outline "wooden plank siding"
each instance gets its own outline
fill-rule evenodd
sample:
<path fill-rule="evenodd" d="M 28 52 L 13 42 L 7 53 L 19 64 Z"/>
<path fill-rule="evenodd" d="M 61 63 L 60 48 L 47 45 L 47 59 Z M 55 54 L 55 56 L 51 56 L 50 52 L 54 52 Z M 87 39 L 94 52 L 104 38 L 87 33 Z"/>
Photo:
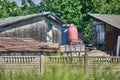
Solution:
<path fill-rule="evenodd" d="M 47 28 L 50 28 L 51 27 L 52 36 L 51 39 L 52 37 L 52 42 L 57 43 L 61 42 L 61 33 L 62 35 L 61 30 L 62 25 L 58 25 L 55 21 L 50 19 L 46 19 L 45 22 L 46 20 L 46 24 Z M 51 36 L 51 33 L 50 34 Z"/>
<path fill-rule="evenodd" d="M 120 36 L 120 29 L 118 29 L 114 27 L 107 24 L 106 25 L 105 29 L 106 27 L 105 31 L 106 29 L 105 41 L 105 45 L 106 49 L 113 52 L 115 56 L 117 45 L 117 39 L 119 34 Z"/>
<path fill-rule="evenodd" d="M 117 28 L 103 22 L 99 20 L 95 19 L 94 18 L 93 25 L 93 40 L 95 43 L 98 49 L 106 51 L 109 51 L 113 53 L 114 54 L 111 54 L 115 56 L 116 54 L 117 43 L 117 39 L 120 34 L 120 29 Z M 103 26 L 99 26 L 99 25 L 103 25 Z M 104 30 L 103 28 L 104 27 Z"/>
<path fill-rule="evenodd" d="M 88 14 L 93 20 L 93 26 L 92 24 L 93 28 L 93 35 L 92 33 L 93 37 L 93 42 L 95 42 L 97 49 L 104 51 L 107 51 L 108 53 L 108 51 L 113 53 L 114 57 L 116 55 L 117 43 L 118 37 L 120 34 L 120 15 L 116 15 L 112 14 L 114 15 L 108 14 Z M 98 38 L 99 34 L 98 36 L 96 35 L 101 33 L 99 32 L 97 32 L 96 27 L 98 25 L 104 25 L 104 30 L 105 34 L 104 38 L 105 36 L 104 40 L 104 44 L 102 44 L 101 46 L 102 40 L 101 42 L 99 36 Z M 101 43 L 97 43 L 97 41 L 98 39 Z"/>
<path fill-rule="evenodd" d="M 93 34 L 92 38 L 93 36 L 93 40 L 97 46 L 97 44 L 104 44 L 104 40 L 105 36 L 104 38 L 105 32 L 104 28 L 105 30 L 104 26 L 104 22 L 102 22 L 96 19 L 94 19 L 93 24 L 93 31 L 92 36 Z"/>
<path fill-rule="evenodd" d="M 57 43 L 58 41 L 58 43 L 61 42 L 61 34 L 60 30 L 59 30 L 55 28 L 53 30 L 53 42 Z"/>
<path fill-rule="evenodd" d="M 46 37 L 45 32 L 45 21 L 39 21 L 41 22 L 37 22 L 32 24 L 25 25 L 17 28 L 15 28 L 1 32 L 0 35 L 2 37 L 13 37 L 26 38 L 32 38 L 39 41 L 46 41 L 46 39 L 45 35 Z"/>
<path fill-rule="evenodd" d="M 57 43 L 55 42 L 59 43 L 61 40 L 61 27 L 64 23 L 65 24 L 61 19 L 53 14 L 54 13 L 48 12 L 44 12 L 39 14 L 34 14 L 22 16 L 13 17 L 2 19 L 0 19 L 0 37 L 12 37 L 27 38 L 32 38 L 42 42 L 49 42 L 49 41 L 53 42 Z M 50 31 L 51 31 L 52 38 L 51 40 L 47 40 L 47 32 Z M 49 28 L 50 28 L 50 30 L 46 30 Z"/>
<path fill-rule="evenodd" d="M 27 38 L 32 38 L 39 41 L 43 42 L 47 42 L 47 31 L 46 29 L 51 26 L 48 25 L 51 24 L 52 28 L 51 27 L 52 33 L 52 42 L 57 42 L 58 44 L 61 40 L 61 28 L 60 28 L 61 26 L 54 22 L 50 20 L 50 21 L 46 19 L 44 20 L 43 20 L 36 22 L 27 21 L 23 22 L 16 23 L 16 25 L 14 24 L 8 25 L 10 26 L 2 27 L 0 29 L 1 29 L 0 33 L 0 37 L 12 37 Z M 30 22 L 32 23 L 29 23 Z"/>

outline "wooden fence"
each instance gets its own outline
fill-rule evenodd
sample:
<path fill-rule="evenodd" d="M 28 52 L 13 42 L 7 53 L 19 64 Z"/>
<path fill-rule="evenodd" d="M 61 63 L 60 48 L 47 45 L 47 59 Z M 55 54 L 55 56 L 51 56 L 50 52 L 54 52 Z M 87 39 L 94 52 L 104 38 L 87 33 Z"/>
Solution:
<path fill-rule="evenodd" d="M 45 69 L 48 70 L 50 70 L 53 66 L 57 65 L 55 66 L 61 66 L 61 65 L 65 66 L 69 66 L 70 70 L 75 69 L 83 68 L 86 73 L 89 69 L 94 69 L 98 68 L 98 65 L 101 64 L 104 66 L 101 68 L 108 69 L 111 65 L 113 69 L 117 71 L 120 71 L 120 57 L 108 56 L 104 57 L 106 56 L 97 56 L 99 57 L 93 56 L 86 56 L 88 55 L 82 56 L 45 56 L 41 55 L 43 56 L 0 56 L 0 67 L 2 71 L 3 69 L 9 72 L 10 71 L 26 70 L 29 71 L 29 70 L 33 71 L 33 70 L 37 72 L 38 73 L 43 73 Z"/>

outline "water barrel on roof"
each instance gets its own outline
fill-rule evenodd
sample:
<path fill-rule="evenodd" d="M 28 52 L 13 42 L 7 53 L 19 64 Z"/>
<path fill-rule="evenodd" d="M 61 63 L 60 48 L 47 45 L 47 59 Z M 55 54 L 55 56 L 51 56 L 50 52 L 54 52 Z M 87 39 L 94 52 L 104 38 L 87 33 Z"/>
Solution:
<path fill-rule="evenodd" d="M 76 26 L 72 24 L 72 26 L 71 24 L 68 28 L 68 33 L 69 43 L 71 44 L 72 43 L 76 44 L 78 41 L 78 32 Z"/>
<path fill-rule="evenodd" d="M 61 33 L 62 31 L 62 43 L 60 44 L 65 45 L 68 43 L 68 27 L 66 26 L 62 26 Z"/>

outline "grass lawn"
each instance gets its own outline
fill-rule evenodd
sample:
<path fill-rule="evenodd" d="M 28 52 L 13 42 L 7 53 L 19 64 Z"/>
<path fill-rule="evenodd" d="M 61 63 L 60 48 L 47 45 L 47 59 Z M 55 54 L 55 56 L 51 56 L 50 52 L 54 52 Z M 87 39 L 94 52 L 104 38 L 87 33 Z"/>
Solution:
<path fill-rule="evenodd" d="M 11 76 L 12 75 L 6 75 L 0 72 L 0 80 L 120 80 L 120 78 L 118 78 L 116 74 L 111 71 L 110 69 L 105 71 L 100 68 L 96 70 L 92 71 L 94 72 L 89 71 L 86 73 L 85 74 L 83 69 L 78 69 L 80 70 L 76 69 L 66 69 L 68 70 L 64 69 L 66 70 L 62 69 L 58 69 L 58 67 L 54 67 L 49 71 L 46 70 L 42 75 L 38 74 L 33 74 L 29 72 L 22 72 L 22 71 L 18 73 L 15 73 L 15 74 Z"/>

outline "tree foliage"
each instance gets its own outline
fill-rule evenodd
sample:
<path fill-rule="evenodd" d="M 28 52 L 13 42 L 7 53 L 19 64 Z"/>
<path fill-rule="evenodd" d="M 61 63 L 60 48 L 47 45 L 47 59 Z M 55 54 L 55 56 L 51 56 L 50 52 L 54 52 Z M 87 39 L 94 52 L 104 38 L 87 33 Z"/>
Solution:
<path fill-rule="evenodd" d="M 67 23 L 75 23 L 73 24 L 77 25 L 79 32 L 80 32 L 86 36 L 86 37 L 90 38 L 92 36 L 90 35 L 92 30 L 90 29 L 92 29 L 91 26 L 91 21 L 88 15 L 88 13 L 92 13 L 107 14 L 120 14 L 120 0 L 43 0 L 40 4 L 40 9 L 41 11 L 39 12 L 45 11 L 49 11 L 54 13 L 58 16 L 64 21 Z"/>
<path fill-rule="evenodd" d="M 0 18 L 2 18 L 12 16 L 17 16 L 22 15 L 22 12 L 20 6 L 19 8 L 15 2 L 11 2 L 10 4 L 10 1 L 6 0 L 0 0 Z"/>
<path fill-rule="evenodd" d="M 83 3 L 77 0 L 71 0 L 73 1 L 69 0 L 46 0 L 48 1 L 43 0 L 45 1 L 41 2 L 40 6 L 40 10 L 43 11 L 49 11 L 54 13 L 58 16 L 64 21 L 66 21 L 64 22 L 71 24 L 69 23 L 73 23 L 78 26 L 78 27 L 81 32 L 83 28 L 81 28 L 85 26 L 82 26 L 83 24 L 83 17 L 86 15 L 82 14 L 82 12 L 81 11 L 83 6 L 81 4 Z"/>
<path fill-rule="evenodd" d="M 22 6 L 20 7 L 17 6 L 15 2 L 10 3 L 8 0 L 0 0 L 0 16 L 1 18 L 4 17 L 14 16 L 23 15 L 38 13 L 45 12 L 43 11 L 51 12 L 55 14 L 59 17 L 65 22 L 69 24 L 73 23 L 74 24 L 76 25 L 79 31 L 80 32 L 86 36 L 86 37 L 90 38 L 92 36 L 90 35 L 92 30 L 91 25 L 91 21 L 88 15 L 88 13 L 92 13 L 107 14 L 120 14 L 120 0 L 42 0 L 40 4 L 39 5 L 35 5 L 32 1 L 33 0 L 22 0 Z"/>
<path fill-rule="evenodd" d="M 120 14 L 120 5 L 119 7 L 120 3 L 120 0 L 94 0 L 93 3 L 93 8 L 94 8 L 92 12 L 96 13 L 105 14 Z"/>
<path fill-rule="evenodd" d="M 22 8 L 23 15 L 31 14 L 38 13 L 38 9 L 37 11 L 38 7 L 38 6 L 35 5 L 32 1 L 33 0 L 22 0 L 22 5 L 21 10 Z"/>

